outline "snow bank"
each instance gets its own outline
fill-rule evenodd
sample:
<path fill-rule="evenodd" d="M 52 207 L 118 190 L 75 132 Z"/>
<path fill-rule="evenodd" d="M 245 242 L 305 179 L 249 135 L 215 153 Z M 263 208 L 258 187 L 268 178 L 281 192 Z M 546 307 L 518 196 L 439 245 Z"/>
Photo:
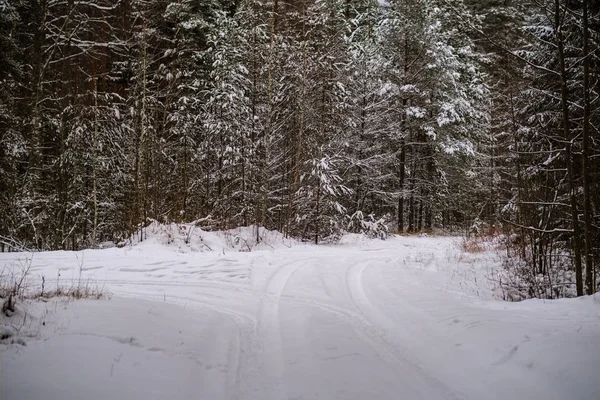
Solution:
<path fill-rule="evenodd" d="M 368 246 L 376 241 L 381 241 L 381 239 L 376 239 L 363 234 L 351 233 L 346 233 L 338 240 L 337 244 L 341 245 L 354 246 Z"/>
<path fill-rule="evenodd" d="M 121 245 L 140 246 L 151 248 L 156 244 L 166 246 L 181 252 L 198 252 L 215 251 L 219 252 L 230 251 L 250 251 L 262 249 L 290 248 L 301 243 L 296 240 L 287 238 L 282 233 L 255 226 L 242 227 L 224 231 L 206 231 L 192 223 L 177 223 L 163 224 L 153 220 L 150 225 L 140 230 Z"/>

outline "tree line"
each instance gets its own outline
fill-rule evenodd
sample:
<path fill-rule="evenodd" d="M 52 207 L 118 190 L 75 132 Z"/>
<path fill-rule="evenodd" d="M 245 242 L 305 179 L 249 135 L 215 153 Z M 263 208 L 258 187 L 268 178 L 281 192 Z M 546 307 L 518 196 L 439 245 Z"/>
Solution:
<path fill-rule="evenodd" d="M 318 242 L 346 231 L 383 235 L 387 232 L 420 232 L 435 229 L 466 230 L 477 220 L 519 235 L 517 254 L 534 276 L 547 276 L 561 264 L 576 272 L 577 293 L 592 292 L 599 255 L 600 226 L 598 69 L 599 7 L 592 0 L 482 1 L 460 0 L 212 0 L 35 0 L 0 0 L 0 235 L 4 244 L 40 249 L 78 249 L 127 238 L 150 220 L 165 222 L 199 221 L 209 230 L 251 225 L 261 226 Z"/>

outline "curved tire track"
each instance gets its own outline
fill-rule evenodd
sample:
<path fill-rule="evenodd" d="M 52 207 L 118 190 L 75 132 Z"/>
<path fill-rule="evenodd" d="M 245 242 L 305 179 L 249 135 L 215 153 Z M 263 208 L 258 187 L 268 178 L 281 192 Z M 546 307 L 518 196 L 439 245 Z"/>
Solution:
<path fill-rule="evenodd" d="M 237 328 L 235 336 L 231 339 L 227 357 L 228 367 L 225 390 L 226 398 L 231 400 L 243 398 L 243 394 L 240 385 L 244 365 L 243 354 L 246 354 L 251 348 L 251 332 L 255 324 L 255 320 L 245 313 L 240 311 L 194 298 L 183 296 L 169 296 L 169 298 L 182 302 L 195 304 L 227 316 L 233 321 Z M 138 299 L 156 301 L 156 296 L 132 292 L 128 293 Z"/>
<path fill-rule="evenodd" d="M 420 379 L 421 383 L 416 387 L 423 387 L 432 388 L 436 393 L 427 393 L 425 399 L 432 395 L 441 395 L 445 399 L 457 399 L 461 398 L 442 382 L 427 373 L 422 366 L 410 358 L 407 352 L 389 339 L 390 333 L 401 328 L 381 312 L 371 303 L 364 290 L 362 275 L 369 265 L 363 261 L 352 265 L 346 270 L 346 285 L 349 298 L 354 306 L 369 323 L 372 329 L 377 333 L 371 336 L 360 330 L 355 331 L 360 338 L 368 344 L 378 355 L 395 373 L 398 377 L 406 379 L 407 370 Z"/>
<path fill-rule="evenodd" d="M 260 302 L 256 318 L 256 327 L 255 336 L 257 344 L 257 350 L 262 356 L 263 370 L 258 373 L 269 380 L 262 383 L 262 389 L 266 391 L 264 398 L 276 398 L 283 399 L 287 398 L 286 390 L 284 382 L 284 373 L 285 365 L 283 351 L 283 343 L 281 333 L 281 325 L 279 317 L 279 306 L 285 289 L 294 273 L 312 258 L 298 260 L 278 268 L 267 281 L 264 291 L 260 297 Z"/>

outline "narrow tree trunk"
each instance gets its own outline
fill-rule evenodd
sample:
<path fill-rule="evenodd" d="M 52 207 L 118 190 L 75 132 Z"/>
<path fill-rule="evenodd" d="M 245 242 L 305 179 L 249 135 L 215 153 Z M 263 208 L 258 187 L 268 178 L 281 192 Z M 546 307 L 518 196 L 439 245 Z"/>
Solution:
<path fill-rule="evenodd" d="M 258 118 L 257 111 L 258 72 L 257 59 L 256 53 L 253 53 L 252 58 L 252 84 L 251 107 L 251 131 L 250 136 L 251 144 L 254 148 L 256 144 L 257 133 L 256 128 L 256 122 Z M 255 48 L 258 48 L 258 40 L 256 30 L 258 28 L 254 25 L 253 34 L 253 43 Z M 254 207 L 256 207 L 256 197 L 255 199 L 256 190 L 253 190 L 253 195 L 248 202 L 253 202 Z M 246 210 L 244 212 L 244 224 L 248 225 L 248 214 Z M 256 162 L 256 155 L 254 151 L 252 162 Z M 259 237 L 259 233 L 257 231 L 257 241 Z M 257 189 L 255 185 L 253 189 Z"/>
<path fill-rule="evenodd" d="M 66 250 L 65 231 L 65 227 L 67 215 L 68 202 L 67 189 L 66 153 L 67 147 L 67 127 L 68 121 L 67 114 L 65 111 L 66 107 L 63 107 L 60 128 L 60 149 L 58 165 L 58 183 L 57 187 L 58 193 L 58 213 L 57 217 L 58 223 L 56 227 L 55 246 L 54 244 L 55 249 L 59 249 Z M 69 98 L 69 96 L 65 96 L 65 100 Z"/>
<path fill-rule="evenodd" d="M 136 144 L 136 152 L 134 178 L 135 204 L 133 219 L 133 228 L 134 230 L 139 228 L 141 233 L 141 223 L 146 219 L 146 203 L 145 194 L 147 185 L 143 185 L 144 179 L 148 175 L 143 172 L 149 161 L 148 159 L 146 131 L 147 127 L 147 101 L 146 97 L 147 75 L 147 47 L 145 35 L 145 24 L 143 27 L 141 43 L 142 49 L 141 60 L 142 78 L 142 83 L 140 91 L 141 99 L 141 104 L 139 124 L 139 132 Z M 143 234 L 139 239 L 143 241 Z"/>
<path fill-rule="evenodd" d="M 316 204 L 316 214 L 314 224 L 315 222 L 315 244 L 318 245 L 319 241 L 319 221 L 320 207 L 321 187 L 320 182 L 317 187 Z"/>
<path fill-rule="evenodd" d="M 593 284 L 594 268 L 592 253 L 592 243 L 591 239 L 592 221 L 592 212 L 590 188 L 590 170 L 589 166 L 590 158 L 590 81 L 589 77 L 590 73 L 589 48 L 589 23 L 588 19 L 589 7 L 588 0 L 583 0 L 583 80 L 584 102 L 583 129 L 583 144 L 582 167 L 584 198 L 584 225 L 586 280 L 587 295 L 591 295 L 595 292 Z"/>
<path fill-rule="evenodd" d="M 417 227 L 417 231 L 421 232 L 423 229 L 424 206 L 424 204 L 423 206 L 424 198 L 423 190 L 421 190 L 421 198 L 419 202 L 418 216 Z"/>
<path fill-rule="evenodd" d="M 300 104 L 299 117 L 299 122 L 293 146 L 292 185 L 289 195 L 288 205 L 289 213 L 287 224 L 288 225 L 287 232 L 289 234 L 293 219 L 296 213 L 295 206 L 295 197 L 300 181 L 300 170 L 302 145 L 306 123 L 304 106 Z M 307 33 L 304 21 L 304 14 L 305 10 L 303 7 L 303 12 L 301 25 L 302 51 L 302 57 L 301 86 L 300 95 L 302 99 L 305 98 L 306 92 L 306 78 L 305 74 L 307 70 L 308 54 L 307 43 Z"/>
<path fill-rule="evenodd" d="M 572 245 L 574 256 L 577 296 L 583 296 L 582 259 L 580 241 L 581 237 L 580 233 L 577 200 L 577 189 L 575 181 L 572 148 L 574 139 L 571 134 L 570 121 L 570 116 L 568 100 L 569 96 L 567 71 L 565 61 L 563 28 L 561 18 L 561 9 L 559 0 L 555 0 L 555 8 L 554 12 L 555 24 L 561 83 L 561 96 L 563 132 L 566 143 L 566 155 L 568 182 L 569 186 L 571 215 L 573 231 Z"/>
<path fill-rule="evenodd" d="M 181 211 L 183 211 L 180 216 L 180 221 L 184 222 L 183 221 L 187 216 L 188 189 L 189 184 L 188 169 L 188 135 L 187 128 L 185 133 L 184 131 L 183 144 L 183 161 L 182 172 L 183 176 L 182 178 L 183 182 L 182 193 L 182 206 Z"/>
<path fill-rule="evenodd" d="M 399 183 L 399 187 L 398 210 L 398 218 L 397 227 L 398 233 L 404 233 L 404 204 L 405 196 L 404 192 L 405 190 L 406 160 L 406 146 L 405 141 L 406 140 L 402 139 L 400 145 L 401 146 L 400 153 L 400 160 Z"/>
<path fill-rule="evenodd" d="M 273 78 L 275 43 L 275 38 L 277 26 L 278 0 L 274 0 L 272 7 L 270 34 L 270 45 L 268 66 L 268 87 L 267 92 L 269 107 L 267 125 L 267 129 L 263 134 L 261 140 L 261 145 L 263 154 L 261 180 L 262 201 L 259 221 L 256 225 L 266 227 L 267 223 L 268 199 L 268 165 L 269 153 L 268 144 L 269 138 L 273 133 L 274 103 L 273 88 L 274 76 Z M 260 241 L 259 229 L 257 227 L 257 242 Z"/>
<path fill-rule="evenodd" d="M 94 122 L 92 152 L 93 150 L 92 169 L 93 200 L 94 212 L 93 222 L 92 239 L 92 246 L 96 245 L 97 236 L 98 216 L 98 210 L 97 187 L 97 174 L 96 170 L 98 133 L 98 103 L 97 99 L 98 95 L 97 90 L 97 77 L 93 77 L 94 89 Z"/>
<path fill-rule="evenodd" d="M 408 99 L 404 98 L 402 101 L 403 105 L 401 118 L 402 136 L 400 144 L 399 189 L 397 224 L 397 229 L 398 233 L 404 233 L 404 217 L 405 187 L 406 163 L 406 143 L 405 139 L 407 136 L 408 131 L 407 126 L 407 115 L 406 111 L 408 103 Z M 408 37 L 405 37 L 404 44 L 404 72 L 407 76 L 409 69 L 409 62 L 408 58 L 409 54 L 409 50 Z"/>
<path fill-rule="evenodd" d="M 515 185 L 517 190 L 516 215 L 515 215 L 517 224 L 522 225 L 522 189 L 523 185 L 521 169 L 521 163 L 519 155 L 520 148 L 517 133 L 518 132 L 514 100 L 513 92 L 513 88 L 511 85 L 509 88 L 512 136 L 514 139 L 514 149 L 516 156 L 516 180 Z M 525 232 L 523 228 L 519 228 L 521 238 L 519 250 L 521 259 L 525 259 L 526 253 Z"/>
<path fill-rule="evenodd" d="M 34 181 L 32 188 L 34 191 L 31 195 L 35 196 L 35 191 L 40 183 L 40 172 L 42 159 L 41 154 L 41 135 L 42 119 L 41 100 L 44 95 L 44 63 L 43 59 L 44 55 L 44 43 L 46 39 L 46 23 L 48 12 L 48 1 L 38 1 L 36 11 L 39 12 L 37 26 L 34 31 L 33 48 L 34 59 L 32 75 L 35 80 L 31 102 L 31 122 L 30 145 L 31 149 L 29 157 L 29 170 L 34 172 Z M 36 243 L 40 249 L 41 242 L 36 230 Z"/>
<path fill-rule="evenodd" d="M 434 202 L 434 192 L 433 188 L 435 184 L 435 172 L 434 155 L 434 151 L 431 145 L 427 145 L 427 173 L 429 182 L 426 188 L 427 194 L 426 199 L 425 197 L 426 202 L 424 211 L 425 213 L 424 220 L 424 225 L 425 229 L 432 229 L 433 225 L 433 209 L 432 209 Z"/>
<path fill-rule="evenodd" d="M 414 192 L 413 194 L 414 188 L 414 177 L 411 177 L 410 182 L 409 191 L 410 189 L 409 207 L 408 228 L 408 232 L 414 232 L 415 210 L 415 205 Z M 414 174 L 414 170 L 413 168 L 413 172 Z"/>

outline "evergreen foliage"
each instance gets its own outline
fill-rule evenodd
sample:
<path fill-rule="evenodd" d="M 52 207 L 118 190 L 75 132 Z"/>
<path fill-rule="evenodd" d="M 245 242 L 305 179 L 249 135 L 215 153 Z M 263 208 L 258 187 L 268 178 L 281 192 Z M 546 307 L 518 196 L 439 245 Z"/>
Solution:
<path fill-rule="evenodd" d="M 596 291 L 595 270 L 600 260 L 600 110 L 600 7 L 592 0 L 542 0 L 529 5 L 519 1 L 429 0 L 239 0 L 235 1 L 165 0 L 26 1 L 0 0 L 0 239 L 38 249 L 79 249 L 126 238 L 153 219 L 165 222 L 202 221 L 217 230 L 250 225 L 277 230 L 318 243 L 350 230 L 384 238 L 389 232 L 418 232 L 440 229 L 465 232 L 484 223 L 519 237 L 516 256 L 537 275 L 550 276 L 555 264 L 574 270 L 579 295 Z"/>

